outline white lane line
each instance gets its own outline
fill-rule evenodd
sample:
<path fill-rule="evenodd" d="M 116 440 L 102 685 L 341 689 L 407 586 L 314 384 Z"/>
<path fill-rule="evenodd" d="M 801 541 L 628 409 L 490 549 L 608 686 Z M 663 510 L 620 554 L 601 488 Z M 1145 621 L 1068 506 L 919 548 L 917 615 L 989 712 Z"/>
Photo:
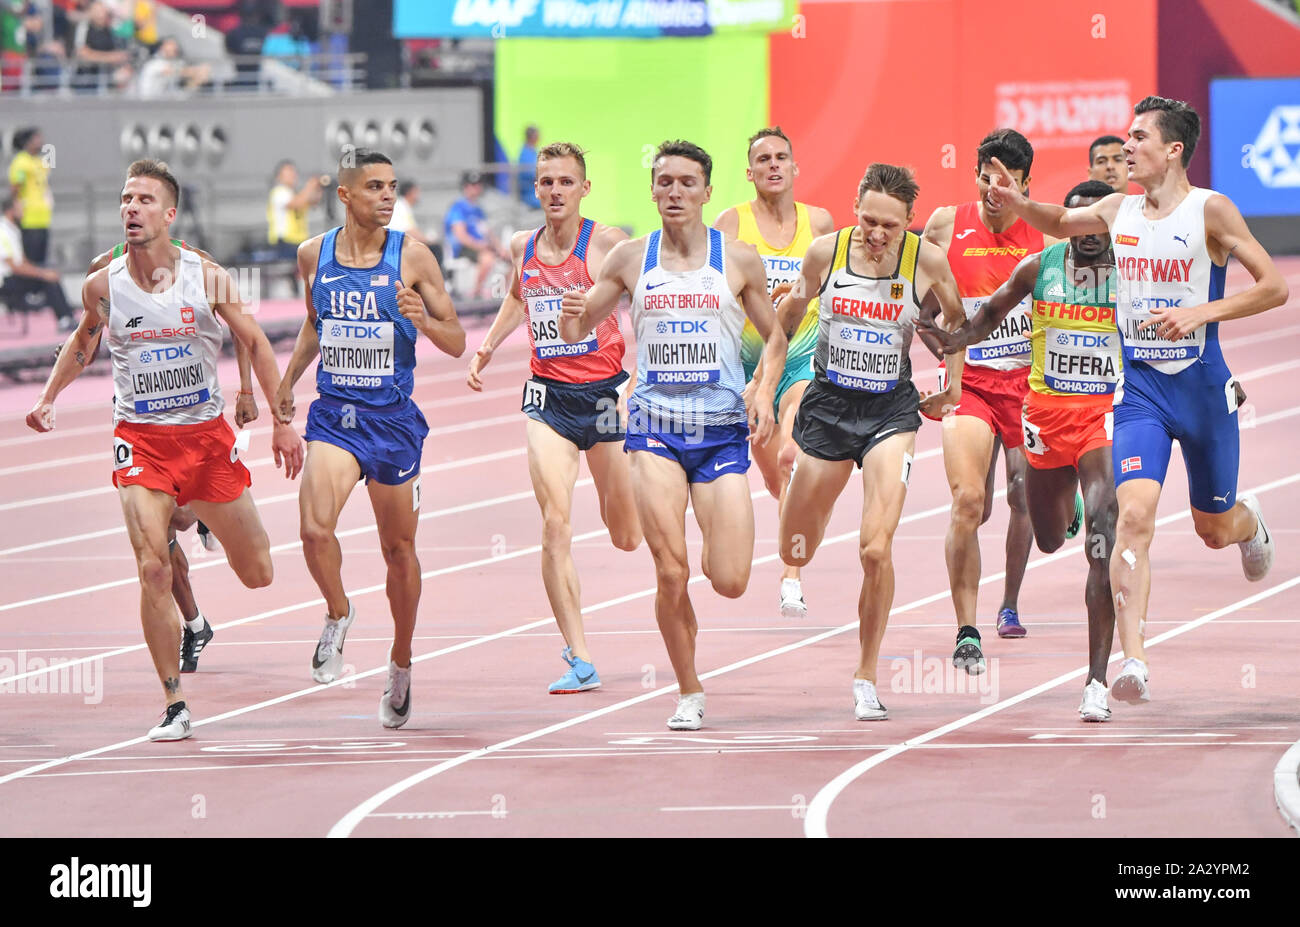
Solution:
<path fill-rule="evenodd" d="M 1274 796 L 1278 809 L 1286 823 L 1300 833 L 1300 742 L 1296 742 L 1286 751 L 1274 769 Z"/>
<path fill-rule="evenodd" d="M 804 824 L 805 837 L 828 837 L 827 816 L 836 797 L 863 774 L 892 758 L 1027 700 L 1087 674 L 1089 668 L 1085 665 L 1015 695 L 898 744 L 847 769 L 824 786 L 809 804 Z M 1271 597 L 1300 584 L 1300 575 L 1167 631 L 1145 642 L 1150 647 L 1196 629 L 1217 618 Z M 1109 662 L 1113 663 L 1124 659 L 1122 652 L 1112 656 Z"/>
<path fill-rule="evenodd" d="M 421 473 L 442 472 L 479 465 L 483 463 L 527 455 L 527 447 L 520 447 L 501 451 L 422 466 Z M 58 545 L 119 534 L 125 534 L 125 526 L 112 528 L 84 534 L 68 536 L 0 550 L 0 557 Z M 259 498 L 254 501 L 260 509 L 270 504 L 299 499 L 299 491 Z M 116 491 L 112 486 L 107 491 Z M 270 462 L 269 458 L 261 463 Z"/>
<path fill-rule="evenodd" d="M 389 786 L 354 807 L 332 827 L 327 837 L 347 837 L 375 809 L 414 786 L 444 772 L 468 762 L 612 713 L 676 691 L 678 686 L 674 683 L 636 697 L 473 751 L 415 774 Z M 859 627 L 859 622 L 855 620 L 839 627 L 735 662 L 700 675 L 703 681 L 794 651 Z M 1083 544 L 1077 544 L 1028 562 L 1026 569 L 1033 569 L 1082 552 Z M 889 617 L 948 598 L 951 590 L 946 589 L 890 610 Z M 1265 484 L 1248 491 L 1259 493 L 1300 481 L 1300 472 Z M 1157 526 L 1190 516 L 1189 508 L 1156 520 Z M 821 547 L 858 537 L 858 530 L 825 540 Z M 980 586 L 1003 579 L 1004 571 L 981 578 Z M 951 506 L 940 506 L 914 517 L 948 510 Z M 1181 631 L 1179 627 L 1152 640 L 1157 641 Z M 1196 623 L 1204 623 L 1210 616 L 1202 616 Z M 691 582 L 704 579 L 696 576 Z M 1300 582 L 1299 576 L 1291 584 Z"/>

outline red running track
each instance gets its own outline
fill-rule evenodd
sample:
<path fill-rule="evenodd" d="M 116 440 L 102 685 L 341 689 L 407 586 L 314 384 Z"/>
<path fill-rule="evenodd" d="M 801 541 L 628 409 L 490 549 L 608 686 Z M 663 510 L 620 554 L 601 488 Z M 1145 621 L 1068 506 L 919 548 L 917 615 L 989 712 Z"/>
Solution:
<path fill-rule="evenodd" d="M 60 401 L 57 432 L 37 437 L 21 423 L 36 386 L 0 389 L 0 678 L 4 723 L 0 738 L 0 831 L 6 835 L 870 835 L 1287 835 L 1272 799 L 1272 768 L 1300 734 L 1294 644 L 1300 601 L 1297 489 L 1300 485 L 1300 402 L 1290 385 L 1300 367 L 1300 320 L 1282 310 L 1224 326 L 1224 353 L 1250 394 L 1243 418 L 1241 489 L 1258 489 L 1279 549 L 1272 573 L 1257 586 L 1243 579 L 1236 550 L 1207 551 L 1191 531 L 1184 473 L 1175 462 L 1161 503 L 1150 620 L 1153 702 L 1138 708 L 1116 703 L 1111 723 L 1085 726 L 1076 716 L 1085 667 L 1084 556 L 1076 543 L 1049 557 L 1035 551 L 1019 601 L 1029 637 L 1012 642 L 985 635 L 990 672 L 975 685 L 947 670 L 954 630 L 942 553 L 949 499 L 934 424 L 924 426 L 896 548 L 896 606 L 883 645 L 880 684 L 890 721 L 856 723 L 850 702 L 860 570 L 855 545 L 862 490 L 853 482 L 833 516 L 827 543 L 804 575 L 810 616 L 796 627 L 778 617 L 775 505 L 752 470 L 758 538 L 749 592 L 725 601 L 699 582 L 691 587 L 701 626 L 699 660 L 710 702 L 704 731 L 669 733 L 674 683 L 652 614 L 653 573 L 647 549 L 623 554 L 608 544 L 586 475 L 575 497 L 574 534 L 589 635 L 605 687 L 579 696 L 547 697 L 545 687 L 563 668 L 539 573 L 540 519 L 529 487 L 518 403 L 527 360 L 522 335 L 497 353 L 481 397 L 463 387 L 465 362 L 423 351 L 414 393 L 434 429 L 426 445 L 419 551 L 426 577 L 417 630 L 412 722 L 393 733 L 375 719 L 390 633 L 381 560 L 365 495 L 357 492 L 340 520 L 347 583 L 360 615 L 346 646 L 351 676 L 327 687 L 312 683 L 308 666 L 324 610 L 297 545 L 296 489 L 268 465 L 265 420 L 254 425 L 253 488 L 275 552 L 276 581 L 267 590 L 243 590 L 218 554 L 202 555 L 189 537 L 195 592 L 218 635 L 184 686 L 198 722 L 192 740 L 165 745 L 142 740 L 161 705 L 158 684 L 141 640 L 134 566 L 109 478 L 109 380 L 86 376 Z M 986 571 L 979 619 L 988 633 L 1000 597 L 1004 504 L 980 534 Z M 1300 261 L 1285 262 L 1293 291 L 1300 294 Z M 41 668 L 53 657 L 78 661 L 54 673 Z"/>

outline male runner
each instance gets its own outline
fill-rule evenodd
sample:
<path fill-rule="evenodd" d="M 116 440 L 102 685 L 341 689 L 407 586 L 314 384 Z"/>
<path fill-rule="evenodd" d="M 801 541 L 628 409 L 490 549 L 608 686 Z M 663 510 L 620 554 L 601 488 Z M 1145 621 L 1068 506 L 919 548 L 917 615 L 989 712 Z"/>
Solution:
<path fill-rule="evenodd" d="M 799 407 L 793 433 L 801 452 L 781 517 L 780 550 L 784 562 L 801 566 L 810 561 L 823 537 L 834 504 L 856 465 L 862 470 L 864 498 L 859 549 L 864 578 L 859 599 L 860 657 L 853 684 L 855 716 L 862 721 L 888 718 L 874 687 L 879 651 L 894 593 L 892 542 L 906 494 L 921 406 L 936 418 L 961 399 L 961 354 L 955 355 L 947 389 L 921 398 L 911 379 L 910 342 L 919 314 L 942 312 L 950 328 L 964 321 L 961 302 L 943 250 L 908 231 L 919 187 L 909 169 L 878 163 L 869 166 L 858 188 L 857 225 L 815 239 L 804 258 L 801 284 L 778 305 L 779 326 L 803 317 L 814 294 L 818 300 L 818 331 L 815 356 L 816 377 Z"/>
<path fill-rule="evenodd" d="M 177 606 L 182 626 L 180 657 L 180 672 L 185 673 L 196 672 L 199 655 L 214 636 L 214 632 L 197 605 L 189 578 L 189 563 L 183 548 L 177 542 L 177 533 L 187 530 L 198 522 L 200 535 L 205 547 L 209 546 L 207 531 L 188 506 L 177 506 L 168 525 L 168 546 L 172 572 L 172 594 Z M 240 379 L 240 385 L 235 406 L 235 426 L 239 429 L 258 418 L 259 413 L 252 387 L 251 363 L 248 349 L 236 338 L 234 343 Z M 112 260 L 125 254 L 129 246 L 125 241 L 93 258 L 88 270 L 88 275 L 110 264 Z M 205 251 L 190 246 L 182 240 L 171 239 L 171 245 L 197 253 L 203 260 L 216 264 L 215 260 Z M 97 336 L 90 354 L 92 362 L 98 352 L 100 336 Z"/>
<path fill-rule="evenodd" d="M 1128 188 L 1128 172 L 1123 148 L 1124 140 L 1114 135 L 1105 135 L 1094 140 L 1089 148 L 1089 178 L 1106 184 L 1113 192 L 1126 193 Z"/>
<path fill-rule="evenodd" d="M 278 392 L 276 409 L 283 418 L 293 416 L 293 386 L 318 354 L 317 386 L 320 396 L 310 406 L 306 431 L 308 451 L 300 497 L 300 529 L 306 563 L 328 606 L 324 627 L 312 660 L 312 679 L 323 684 L 333 681 L 341 672 L 343 645 L 357 614 L 341 581 L 342 551 L 335 534 L 338 517 L 358 480 L 365 478 L 387 570 L 387 591 L 395 627 L 386 686 L 378 711 L 383 726 L 397 729 L 410 718 L 411 645 L 421 588 L 420 566 L 414 546 L 420 499 L 419 471 L 427 423 L 411 396 L 416 342 L 420 333 L 454 358 L 464 353 L 465 335 L 444 287 L 439 265 L 429 249 L 388 228 L 398 185 L 389 157 L 362 147 L 344 154 L 339 166 L 337 195 L 346 210 L 344 225 L 302 243 L 297 259 L 306 290 L 307 314 Z"/>
<path fill-rule="evenodd" d="M 1111 458 L 1112 400 L 1122 368 L 1115 318 L 1114 256 L 1107 234 L 1089 234 L 1061 242 L 1023 260 L 1012 275 L 959 330 L 949 335 L 922 321 L 918 327 L 932 331 L 952 353 L 985 339 L 1026 296 L 1032 296 L 1033 360 L 1022 418 L 1029 468 L 1026 478 L 1026 492 L 1035 537 L 1040 550 L 1049 553 L 1061 548 L 1074 515 L 1077 484 L 1082 483 L 1086 499 L 1088 576 L 1085 591 L 1088 625 L 1090 673 L 1079 710 L 1083 721 L 1109 721 L 1106 674 L 1115 627 L 1108 563 L 1114 539 L 1116 504 Z M 1103 182 L 1092 180 L 1077 185 L 1065 196 L 1066 208 L 1089 206 L 1114 192 Z"/>
<path fill-rule="evenodd" d="M 713 223 L 716 229 L 755 246 L 764 262 L 770 294 L 781 284 L 793 284 L 799 277 L 805 252 L 814 238 L 834 231 L 834 222 L 829 211 L 794 201 L 793 182 L 798 173 L 790 139 L 777 127 L 759 129 L 749 140 L 746 179 L 754 184 L 755 199 L 724 210 Z M 812 357 L 816 347 L 818 325 L 816 303 L 809 303 L 809 312 L 786 331 L 789 347 L 785 366 L 774 397 L 780 439 L 755 446 L 751 452 L 770 494 L 778 500 L 778 518 L 782 508 L 798 448 L 792 437 L 795 413 L 813 373 Z M 787 619 L 803 618 L 807 613 L 799 567 L 786 565 L 783 570 L 780 591 L 780 613 Z M 742 357 L 747 383 L 761 377 L 761 371 L 756 372 L 764 344 L 753 324 L 747 321 L 742 334 Z"/>
<path fill-rule="evenodd" d="M 992 513 L 994 468 L 999 443 L 1004 449 L 1009 517 L 1005 546 L 1007 575 L 996 628 L 1000 637 L 1019 638 L 1027 634 L 1018 617 L 1018 597 L 1033 538 L 1024 492 L 1025 461 L 1019 411 L 1028 387 L 1030 353 L 1028 301 L 1009 315 L 988 339 L 968 349 L 963 374 L 962 401 L 944 423 L 942 438 L 944 461 L 953 499 L 945 555 L 958 631 L 953 663 L 975 676 L 986 669 L 975 617 L 982 560 L 976 531 Z M 936 209 L 927 223 L 923 236 L 946 252 L 968 318 L 1005 281 L 1022 258 L 1043 248 L 1043 236 L 1012 214 L 991 205 L 987 198 L 991 159 L 998 156 L 1014 170 L 1019 183 L 1027 190 L 1034 151 L 1023 135 L 1009 128 L 988 133 L 977 149 L 976 177 L 979 201 Z"/>
<path fill-rule="evenodd" d="M 581 217 L 581 201 L 590 191 L 582 148 L 562 141 L 538 151 L 535 190 L 547 217 L 543 228 L 516 233 L 510 244 L 514 272 L 510 289 L 469 368 L 468 385 L 477 392 L 482 390 L 481 373 L 498 346 L 526 319 L 529 323 L 531 377 L 525 384 L 522 403 L 527 420 L 529 474 L 543 518 L 542 575 L 548 599 L 567 647 L 561 652 L 569 670 L 549 687 L 550 694 L 568 694 L 598 688 L 601 684 L 586 643 L 581 615 L 579 578 L 570 547 L 572 498 L 579 467 L 579 453 L 584 453 L 596 487 L 601 515 L 617 548 L 634 551 L 641 539 L 627 460 L 619 444 L 625 436 L 619 413 L 619 387 L 629 378 L 622 365 L 625 345 L 616 313 L 611 313 L 587 339 L 570 345 L 559 336 L 561 295 L 575 287 L 589 289 L 611 248 L 628 237 L 623 231 Z"/>
<path fill-rule="evenodd" d="M 1149 95 L 1136 105 L 1125 151 L 1130 180 L 1143 188 L 1143 195 L 1112 195 L 1089 206 L 1069 209 L 1028 200 L 1004 165 L 995 164 L 989 198 L 1049 234 L 1075 236 L 1110 232 L 1118 273 L 1117 318 L 1126 368 L 1115 394 L 1113 459 L 1119 511 L 1114 550 L 1109 566 L 1121 642 L 1126 659 L 1112 684 L 1111 695 L 1130 703 L 1149 699 L 1143 634 L 1150 589 L 1149 549 L 1155 526 L 1155 513 L 1175 437 L 1179 441 L 1188 475 L 1191 510 L 1196 532 L 1212 550 L 1238 543 L 1247 580 L 1260 581 L 1272 566 L 1274 545 L 1255 498 L 1247 494 L 1234 502 L 1239 465 L 1238 405 L 1245 396 L 1223 359 L 1218 337 L 1218 323 L 1263 312 L 1286 303 L 1289 287 L 1230 199 L 1211 190 L 1192 187 L 1185 173 L 1201 131 L 1198 113 L 1186 103 Z M 1223 289 L 1228 255 L 1235 256 L 1256 281 L 1247 289 L 1225 299 Z"/>
<path fill-rule="evenodd" d="M 128 532 L 137 561 L 142 592 L 141 615 L 147 645 L 166 696 L 164 719 L 148 733 L 151 740 L 176 740 L 191 736 L 191 718 L 176 669 L 182 634 L 171 597 L 172 569 L 167 553 L 167 529 L 175 507 L 189 503 L 223 541 L 231 567 L 248 588 L 269 585 L 273 574 L 268 540 L 248 490 L 250 474 L 237 457 L 233 434 L 222 414 L 223 402 L 216 374 L 217 353 L 223 340 L 218 315 L 250 350 L 253 367 L 269 400 L 280 377 L 268 340 L 241 303 L 232 279 L 222 268 L 170 243 L 167 232 L 176 215 L 179 185 L 165 163 L 144 159 L 130 165 L 119 205 L 129 251 L 88 276 L 82 292 L 84 315 L 66 349 L 61 352 L 27 423 L 37 432 L 54 428 L 54 400 L 84 368 L 105 325 L 115 379 L 114 485 L 118 487 Z M 287 424 L 273 425 L 272 447 L 278 467 L 282 462 L 290 479 L 302 468 L 302 445 Z"/>
<path fill-rule="evenodd" d="M 783 368 L 787 342 L 783 331 L 775 325 L 763 265 L 754 248 L 704 225 L 701 213 L 711 194 L 711 157 L 695 144 L 680 140 L 661 143 L 652 162 L 652 194 L 661 218 L 662 229 L 613 247 L 591 289 L 563 295 L 560 335 L 569 343 L 583 341 L 611 313 L 622 293 L 630 293 L 637 346 L 637 381 L 628 409 L 627 439 L 637 510 L 657 571 L 656 617 L 679 685 L 680 698 L 667 726 L 675 730 L 699 730 L 704 714 L 704 692 L 695 668 L 696 617 L 686 588 L 690 574 L 685 537 L 685 511 L 690 502 L 703 537 L 702 570 L 718 593 L 734 599 L 744 593 L 752 564 L 754 521 L 746 474 L 749 463 L 747 418 L 759 443 L 768 440 L 773 429 L 773 393 Z M 766 341 L 766 372 L 746 410 L 739 335 L 746 315 Z"/>

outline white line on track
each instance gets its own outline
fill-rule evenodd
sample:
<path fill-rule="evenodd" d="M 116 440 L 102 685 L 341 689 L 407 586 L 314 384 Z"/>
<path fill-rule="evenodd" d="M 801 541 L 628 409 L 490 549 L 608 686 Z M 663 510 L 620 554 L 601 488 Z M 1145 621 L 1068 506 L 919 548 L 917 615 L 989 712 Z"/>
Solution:
<path fill-rule="evenodd" d="M 871 757 L 849 768 L 833 779 L 817 793 L 809 804 L 804 824 L 805 835 L 809 837 L 828 837 L 827 816 L 836 797 L 863 774 L 888 760 L 1027 700 L 1087 674 L 1088 667 L 1084 666 L 1063 674 L 1015 695 L 898 744 L 889 750 Z M 1300 575 L 1174 628 L 1145 642 L 1150 647 L 1196 629 L 1217 618 L 1271 597 L 1300 584 Z M 1113 654 L 1109 662 L 1123 661 L 1123 653 Z"/>
<path fill-rule="evenodd" d="M 408 789 L 433 777 L 471 761 L 610 714 L 674 692 L 678 687 L 673 683 L 647 693 L 467 753 L 429 768 L 391 785 L 370 797 L 349 811 L 329 830 L 328 837 L 347 837 L 373 811 Z M 859 627 L 859 622 L 855 620 L 840 627 L 732 663 L 698 676 L 703 681 L 794 651 Z M 1033 569 L 1079 553 L 1083 548 L 1081 543 L 1031 561 L 1025 569 Z M 951 590 L 946 589 L 890 610 L 890 616 L 948 598 Z M 1153 639 L 1154 643 L 1211 620 L 1217 613 L 1213 612 Z M 1259 493 L 1300 481 L 1300 472 L 1260 486 L 1249 491 Z M 1190 516 L 1189 508 L 1156 520 L 1157 526 Z M 823 541 L 822 546 L 858 537 L 859 532 L 855 530 Z M 1268 591 L 1269 595 L 1300 582 L 1300 576 Z M 1001 572 L 981 578 L 981 586 L 1001 579 L 1005 574 Z M 1239 608 L 1268 595 L 1262 595 L 1236 604 Z M 1086 668 L 1067 677 L 1071 678 L 1086 672 Z M 693 577 L 692 582 L 704 577 Z"/>

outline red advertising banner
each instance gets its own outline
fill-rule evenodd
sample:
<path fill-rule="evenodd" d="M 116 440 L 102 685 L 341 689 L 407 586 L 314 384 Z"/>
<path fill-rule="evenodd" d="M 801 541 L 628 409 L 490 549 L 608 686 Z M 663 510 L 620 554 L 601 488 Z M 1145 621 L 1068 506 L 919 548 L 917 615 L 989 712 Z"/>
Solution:
<path fill-rule="evenodd" d="M 770 73 L 770 117 L 791 136 L 801 173 L 795 187 L 799 200 L 830 208 L 839 223 L 849 224 L 858 181 L 869 162 L 882 161 L 912 166 L 921 188 L 913 226 L 920 227 L 935 207 L 975 199 L 975 149 L 986 132 L 1005 125 L 1022 131 L 1035 147 L 1031 192 L 1038 199 L 1058 201 L 1071 186 L 1087 178 L 1087 145 L 1100 134 L 1126 135 L 1134 102 L 1156 91 L 1157 1 L 1065 0 L 1034 5 L 1002 0 L 876 0 L 872 2 L 803 2 L 791 33 L 772 37 Z"/>

